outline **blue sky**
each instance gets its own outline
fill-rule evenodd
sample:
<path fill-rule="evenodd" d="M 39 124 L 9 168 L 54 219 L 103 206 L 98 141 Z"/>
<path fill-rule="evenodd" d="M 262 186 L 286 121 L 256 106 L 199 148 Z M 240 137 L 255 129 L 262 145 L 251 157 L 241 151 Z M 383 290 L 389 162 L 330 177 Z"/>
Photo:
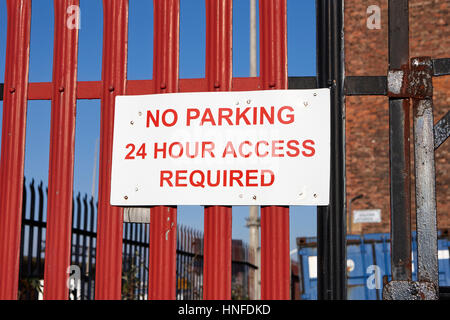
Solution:
<path fill-rule="evenodd" d="M 316 74 L 315 50 L 315 0 L 288 0 L 288 72 L 290 76 L 312 76 Z M 202 78 L 205 74 L 205 13 L 204 0 L 181 0 L 180 33 L 180 78 Z M 76 148 L 74 176 L 74 192 L 91 193 L 96 142 L 99 136 L 100 126 L 100 100 L 79 100 L 77 105 Z M 128 70 L 128 79 L 151 79 L 153 64 L 153 4 L 151 0 L 130 0 Z M 25 175 L 29 181 L 34 178 L 47 184 L 48 176 L 50 117 L 51 101 L 30 101 L 28 105 L 26 146 Z M 81 18 L 78 77 L 79 81 L 101 80 L 102 36 L 102 0 L 80 0 Z M 30 71 L 29 82 L 50 82 L 52 77 L 53 41 L 53 0 L 33 0 L 32 13 Z M 249 77 L 249 0 L 234 0 L 233 15 L 233 76 L 238 77 Z M 291 207 L 291 250 L 296 247 L 295 238 L 301 236 L 316 236 L 316 207 Z M 179 206 L 179 223 L 203 230 L 203 207 L 193 207 Z M 248 207 L 233 207 L 233 238 L 248 241 L 248 230 L 245 226 L 245 219 L 248 215 Z M 0 0 L 0 82 L 4 81 L 6 35 L 6 0 Z M 0 100 L 0 121 L 2 118 L 3 104 Z"/>

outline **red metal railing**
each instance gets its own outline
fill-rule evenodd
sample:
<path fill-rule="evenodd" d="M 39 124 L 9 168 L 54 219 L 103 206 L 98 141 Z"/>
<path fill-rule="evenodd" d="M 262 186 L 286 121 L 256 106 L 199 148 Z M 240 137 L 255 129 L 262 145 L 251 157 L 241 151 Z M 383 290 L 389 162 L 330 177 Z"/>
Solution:
<path fill-rule="evenodd" d="M 50 156 L 47 214 L 47 225 L 45 253 L 46 258 L 44 280 L 46 287 L 44 294 L 44 299 L 68 299 L 68 292 L 65 285 L 67 279 L 67 269 L 70 265 L 72 217 L 73 172 L 75 151 L 76 92 L 78 49 L 78 30 L 74 28 L 67 28 L 66 24 L 67 18 L 67 8 L 73 5 L 79 5 L 79 0 L 54 0 L 55 18 L 55 36 L 53 64 L 53 83 L 52 96 Z"/>
<path fill-rule="evenodd" d="M 7 5 L 8 22 L 7 31 L 7 43 L 3 113 L 3 118 L 0 171 L 0 299 L 16 299 L 18 286 L 21 217 L 24 167 L 27 100 L 30 38 L 31 14 L 31 0 L 14 1 L 8 0 Z"/>
<path fill-rule="evenodd" d="M 122 209 L 109 206 L 115 97 L 119 95 L 206 91 L 242 91 L 266 89 L 287 89 L 287 31 L 286 0 L 260 0 L 261 74 L 260 78 L 232 78 L 232 0 L 206 0 L 206 79 L 179 79 L 179 32 L 180 0 L 154 0 L 154 69 L 153 80 L 127 81 L 128 0 L 103 0 L 104 15 L 103 70 L 101 81 L 76 82 L 78 39 L 78 30 L 66 28 L 67 7 L 78 4 L 79 0 L 55 0 L 55 40 L 53 81 L 49 83 L 28 83 L 28 69 L 31 11 L 31 0 L 7 0 L 8 17 L 7 46 L 0 182 L 0 295 L 0 299 L 16 299 L 17 295 L 26 117 L 27 100 L 52 100 L 48 219 L 44 295 L 45 299 L 67 299 L 68 293 L 66 286 L 67 269 L 70 259 L 70 240 L 71 224 L 75 117 L 76 99 L 101 99 L 101 125 L 98 230 L 96 266 L 96 299 L 121 299 L 122 238 L 123 218 Z M 290 299 L 289 251 L 289 209 L 285 207 L 264 207 L 261 211 L 262 299 Z M 232 216 L 231 207 L 205 207 L 204 270 L 204 299 L 231 299 L 231 234 Z M 153 207 L 151 211 L 149 275 L 149 299 L 175 299 L 176 279 L 176 236 L 177 214 L 175 207 Z"/>

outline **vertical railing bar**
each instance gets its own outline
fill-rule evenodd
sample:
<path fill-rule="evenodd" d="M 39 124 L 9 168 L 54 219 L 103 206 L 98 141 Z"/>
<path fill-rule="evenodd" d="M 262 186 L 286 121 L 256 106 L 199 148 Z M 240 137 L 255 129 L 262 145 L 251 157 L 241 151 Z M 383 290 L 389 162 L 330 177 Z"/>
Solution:
<path fill-rule="evenodd" d="M 22 203 L 22 220 L 23 222 L 21 228 L 21 243 L 20 248 L 19 269 L 19 279 L 22 279 L 24 275 L 24 266 L 23 262 L 24 258 L 24 237 L 26 226 L 26 222 L 24 222 L 26 218 L 27 200 L 27 192 L 26 179 L 24 178 L 23 186 Z"/>
<path fill-rule="evenodd" d="M 133 264 L 136 264 L 137 262 L 136 248 L 137 234 L 138 225 L 137 223 L 133 223 L 132 226 L 133 230 L 132 235 L 133 240 L 132 245 L 132 250 L 131 254 L 133 258 Z M 133 283 L 133 300 L 136 300 L 137 291 L 137 287 L 136 283 Z M 137 273 L 137 264 L 135 270 L 135 272 L 132 276 L 133 281 L 134 280 Z"/>
<path fill-rule="evenodd" d="M 176 300 L 179 300 L 180 292 L 180 288 L 181 278 L 180 273 L 181 275 L 181 268 L 180 270 L 181 265 L 180 260 L 181 262 L 181 258 L 180 233 L 180 225 L 177 225 L 177 245 L 176 266 Z"/>
<path fill-rule="evenodd" d="M 31 8 L 31 0 L 7 0 L 7 35 L 3 105 L 0 172 L 0 230 L 0 299 L 8 299 L 15 300 L 18 296 L 19 266 L 22 207 L 26 127 L 26 120 L 30 42 Z"/>
<path fill-rule="evenodd" d="M 81 225 L 81 195 L 79 192 L 76 198 L 76 204 L 77 210 L 76 217 L 77 221 L 76 226 L 76 245 L 74 246 L 75 252 L 76 263 L 79 267 L 80 263 L 80 245 L 81 239 L 80 241 L 81 233 L 80 235 Z"/>
<path fill-rule="evenodd" d="M 39 226 L 38 229 L 38 235 L 37 250 L 38 254 L 37 259 L 37 270 L 39 277 L 41 277 L 42 267 L 41 269 L 42 260 L 41 262 L 42 248 L 42 243 L 43 241 L 42 236 L 42 232 L 44 228 L 45 227 Z M 43 182 L 41 181 L 38 187 L 39 202 L 38 211 L 38 221 L 39 223 L 43 223 L 43 211 L 45 199 L 44 197 L 43 186 Z M 45 259 L 45 254 L 44 257 Z"/>
<path fill-rule="evenodd" d="M 203 268 L 204 266 L 202 262 L 203 261 L 203 257 L 201 253 L 201 249 L 202 243 L 203 238 L 200 232 L 201 231 L 197 231 L 197 235 L 196 236 L 198 240 L 197 255 L 197 270 L 202 270 L 203 273 Z M 202 300 L 203 296 L 201 289 L 202 284 L 201 283 L 199 274 L 196 274 L 196 280 L 197 296 L 197 300 Z"/>
<path fill-rule="evenodd" d="M 363 235 L 361 235 L 360 240 L 361 238 L 360 244 L 360 248 L 362 259 L 362 269 L 364 273 L 366 270 L 366 246 Z M 365 299 L 366 300 L 368 300 L 368 296 L 369 292 L 368 291 L 369 289 L 367 285 L 365 287 L 364 285 Z"/>
<path fill-rule="evenodd" d="M 204 269 L 203 288 L 203 298 L 206 300 L 231 300 L 231 245 L 232 223 L 232 208 L 223 206 L 205 207 L 204 214 L 204 242 L 205 250 L 203 267 Z M 206 30 L 206 75 L 209 91 L 231 91 L 232 87 L 232 14 L 232 0 L 206 0 L 206 19 L 207 23 Z"/>
<path fill-rule="evenodd" d="M 148 295 L 150 300 L 168 299 L 175 299 L 176 267 L 176 239 L 177 211 L 176 207 L 165 207 L 160 206 L 151 208 L 149 263 L 150 267 L 149 274 L 149 291 Z M 173 93 L 179 91 L 179 40 L 180 8 L 179 0 L 154 0 L 154 58 L 153 80 L 155 93 Z M 165 267 L 161 269 L 154 266 L 163 264 Z"/>
<path fill-rule="evenodd" d="M 191 286 L 191 300 L 195 299 L 194 298 L 194 278 L 194 274 L 195 270 L 194 269 L 195 258 L 192 254 L 191 257 L 191 265 L 190 263 L 191 269 L 190 278 L 192 279 L 190 280 Z M 190 231 L 191 241 L 191 252 L 193 255 L 194 251 L 194 236 L 192 227 Z"/>
<path fill-rule="evenodd" d="M 76 238 L 75 232 L 76 224 L 75 226 L 76 220 L 76 209 L 74 195 L 72 195 L 72 224 L 71 229 L 72 227 L 71 238 L 70 258 L 70 264 L 73 265 L 76 259 L 76 257 L 74 252 L 75 236 Z M 70 298 L 70 291 L 69 293 L 69 300 Z"/>
<path fill-rule="evenodd" d="M 145 250 L 145 257 L 146 265 L 148 270 L 146 271 L 149 271 L 149 252 L 148 248 L 150 248 L 150 225 L 146 225 L 146 231 L 145 235 L 146 239 L 146 244 L 147 242 L 148 246 L 147 250 Z M 145 275 L 146 279 L 147 291 L 147 299 L 148 297 L 148 290 L 150 286 L 149 285 L 149 272 L 146 272 Z"/>
<path fill-rule="evenodd" d="M 136 245 L 135 249 L 137 265 L 137 270 L 136 274 L 137 282 L 136 288 L 137 300 L 140 300 L 140 292 L 141 280 L 140 282 L 141 276 L 141 262 L 140 258 L 141 258 L 140 254 L 141 244 L 140 246 L 141 240 L 140 238 L 141 234 L 141 223 L 140 223 L 136 225 Z"/>
<path fill-rule="evenodd" d="M 183 249 L 182 258 L 182 265 L 181 269 L 182 271 L 181 275 L 182 283 L 182 288 L 181 292 L 182 300 L 186 300 L 185 296 L 186 290 L 184 286 L 184 285 L 186 278 L 186 253 L 185 255 L 186 247 L 186 229 L 183 225 L 182 228 L 182 251 Z"/>
<path fill-rule="evenodd" d="M 67 11 L 70 6 L 79 6 L 79 0 L 54 0 L 54 27 L 53 79 L 50 138 L 49 177 L 47 204 L 46 256 L 44 278 L 44 300 L 67 300 L 69 294 L 66 283 L 68 278 L 67 269 L 70 265 L 72 205 L 74 168 L 75 140 L 76 99 L 77 81 L 78 41 L 78 27 L 67 27 Z"/>
<path fill-rule="evenodd" d="M 411 265 L 411 208 L 410 175 L 410 145 L 409 141 L 410 129 L 410 103 L 408 99 L 389 98 L 389 121 L 390 161 L 390 192 L 391 226 L 391 267 L 393 280 L 412 280 Z M 409 66 L 409 19 L 408 0 L 389 0 L 388 4 L 389 24 L 389 69 L 392 70 L 404 68 Z"/>
<path fill-rule="evenodd" d="M 330 212 L 329 206 L 318 206 L 317 209 L 317 299 L 320 300 L 328 299 L 331 286 L 330 281 L 330 273 L 328 272 L 330 263 L 329 258 L 329 254 L 330 246 L 327 244 L 331 241 L 329 239 L 328 224 Z M 317 33 L 316 37 L 317 47 L 317 83 L 319 88 L 325 88 L 331 86 L 331 77 L 329 67 L 329 51 L 327 37 L 329 33 L 329 21 L 326 16 L 328 3 L 324 0 L 316 0 L 316 22 Z"/>
<path fill-rule="evenodd" d="M 261 207 L 261 299 L 269 300 L 273 299 L 286 300 L 290 298 L 290 284 L 289 227 L 289 207 L 273 207 Z M 286 0 L 275 0 L 273 1 L 260 1 L 260 42 L 261 48 L 260 53 L 261 57 L 260 76 L 261 87 L 266 90 L 271 89 L 288 89 L 287 58 L 287 5 Z"/>
<path fill-rule="evenodd" d="M 123 270 L 122 272 L 126 274 L 127 273 L 129 268 L 130 246 L 129 240 L 130 236 L 130 225 L 132 225 L 128 222 L 124 223 L 123 227 L 124 231 L 123 246 L 123 252 L 122 256 Z"/>
<path fill-rule="evenodd" d="M 120 300 L 121 296 L 123 217 L 123 209 L 110 206 L 111 166 L 115 101 L 115 96 L 125 94 L 126 90 L 127 66 L 128 20 L 128 0 L 103 0 L 104 13 L 102 74 L 103 88 L 101 104 L 101 122 L 99 188 L 99 198 L 97 232 L 96 272 L 95 297 L 100 300 Z"/>
<path fill-rule="evenodd" d="M 140 286 L 139 288 L 140 300 L 144 300 L 143 299 L 142 295 L 144 294 L 144 285 L 145 269 L 144 250 L 144 243 L 144 238 L 145 224 L 141 223 L 143 224 L 140 224 L 140 229 L 139 234 L 140 232 L 139 238 L 140 244 L 139 251 L 140 271 L 139 277 L 140 281 Z"/>
<path fill-rule="evenodd" d="M 89 241 L 88 262 L 89 264 L 87 277 L 88 285 L 88 295 L 87 299 L 92 301 L 92 271 L 93 259 L 94 255 L 92 254 L 93 246 L 93 236 L 89 236 Z M 89 230 L 91 233 L 95 233 L 94 230 L 94 209 L 95 211 L 94 204 L 94 199 L 95 198 L 91 197 L 90 204 L 90 212 L 89 216 L 90 220 L 89 225 Z"/>
<path fill-rule="evenodd" d="M 438 249 L 437 213 L 436 206 L 436 179 L 433 104 L 433 85 L 432 81 L 433 65 L 431 57 L 411 58 L 411 73 L 416 83 L 420 83 L 420 85 L 413 89 L 415 95 L 412 100 L 413 112 L 415 175 L 416 206 L 417 254 L 417 279 L 421 282 L 428 282 L 433 284 L 435 293 L 434 299 L 439 299 L 439 272 Z"/>
<path fill-rule="evenodd" d="M 333 156 L 331 162 L 330 206 L 319 206 L 317 210 L 318 265 L 318 300 L 346 299 L 346 248 L 345 175 L 345 144 L 344 140 L 345 124 L 342 119 L 345 112 L 345 97 L 343 93 L 343 85 L 345 73 L 344 62 L 344 43 L 343 16 L 344 4 L 342 0 L 334 1 L 316 0 L 317 12 L 317 60 L 318 88 L 331 88 L 331 123 L 332 137 L 331 148 Z"/>
<path fill-rule="evenodd" d="M 378 266 L 377 262 L 376 251 L 376 243 L 372 243 L 371 245 L 372 251 L 372 257 L 373 261 L 372 262 L 374 266 Z M 380 300 L 380 290 L 377 285 L 376 290 L 376 294 L 377 300 Z M 378 276 L 379 277 L 382 275 L 378 274 L 377 274 L 375 280 L 377 284 L 379 280 Z M 380 270 L 379 268 L 378 270 Z M 363 271 L 365 271 L 364 269 Z"/>
<path fill-rule="evenodd" d="M 85 275 L 87 270 L 86 266 L 86 262 L 87 246 L 88 236 L 86 233 L 83 237 L 82 254 L 81 276 L 81 282 L 82 292 L 81 299 L 84 300 L 86 295 L 85 292 L 87 291 L 86 288 Z M 83 205 L 84 209 L 83 214 L 83 231 L 87 232 L 88 230 L 87 228 L 88 224 L 87 219 L 88 221 L 88 212 L 89 208 L 88 203 L 88 198 L 87 194 L 86 194 L 83 199 Z"/>
<path fill-rule="evenodd" d="M 28 238 L 28 244 L 27 265 L 27 278 L 32 277 L 32 262 L 33 258 L 34 234 L 34 226 L 30 225 L 29 229 Z M 36 203 L 35 188 L 34 180 L 33 178 L 30 188 L 31 188 L 30 207 L 30 219 L 29 217 L 30 222 L 33 222 L 35 214 L 35 207 Z"/>
<path fill-rule="evenodd" d="M 191 285 L 190 288 L 190 300 L 193 300 L 194 288 L 193 284 L 194 266 L 194 257 L 191 255 L 190 258 L 190 272 L 189 276 Z M 190 240 L 190 253 L 192 254 L 194 252 L 193 247 L 193 230 L 191 227 L 189 232 Z"/>

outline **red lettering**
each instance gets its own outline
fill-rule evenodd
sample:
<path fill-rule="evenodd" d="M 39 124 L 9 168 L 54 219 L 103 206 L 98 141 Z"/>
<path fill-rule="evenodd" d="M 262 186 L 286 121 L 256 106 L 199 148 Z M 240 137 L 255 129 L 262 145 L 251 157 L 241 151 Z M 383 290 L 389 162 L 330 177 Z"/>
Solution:
<path fill-rule="evenodd" d="M 135 145 L 133 144 L 128 144 L 126 147 L 126 149 L 130 149 L 131 147 L 131 150 L 127 155 L 125 158 L 127 160 L 134 160 L 135 158 L 132 154 L 134 153 L 135 149 Z"/>
<path fill-rule="evenodd" d="M 190 147 L 191 143 L 187 142 L 189 143 L 186 143 L 186 154 L 188 157 L 189 158 L 193 159 L 197 157 L 199 152 L 199 148 L 198 144 L 200 143 L 196 142 L 194 143 L 195 147 L 195 154 L 190 154 Z"/>
<path fill-rule="evenodd" d="M 256 155 L 261 158 L 267 157 L 269 154 L 269 153 L 267 150 L 264 154 L 260 154 L 259 149 L 260 144 L 266 144 L 264 145 L 269 146 L 269 143 L 266 141 L 259 141 L 256 145 Z"/>
<path fill-rule="evenodd" d="M 272 141 L 272 157 L 284 157 L 284 154 L 277 154 L 276 151 L 281 151 L 283 150 L 283 146 L 277 146 L 277 144 L 282 144 L 285 142 L 282 140 L 278 140 L 280 141 Z"/>
<path fill-rule="evenodd" d="M 294 122 L 294 110 L 292 107 L 288 106 L 283 106 L 285 107 L 280 108 L 278 112 L 278 120 L 283 124 L 290 124 Z M 283 111 L 285 110 L 289 110 L 291 113 L 286 114 L 286 118 L 288 119 L 283 119 Z"/>
<path fill-rule="evenodd" d="M 258 170 L 247 170 L 246 173 L 246 186 L 249 187 L 257 187 L 258 185 L 258 183 L 251 183 L 250 180 L 255 180 L 259 177 L 257 177 Z M 251 174 L 256 174 L 253 176 L 251 176 Z"/>
<path fill-rule="evenodd" d="M 204 113 L 200 124 L 202 127 L 206 122 L 210 122 L 212 126 L 216 126 L 216 124 L 210 108 L 207 108 Z"/>
<path fill-rule="evenodd" d="M 186 174 L 187 176 L 187 170 L 178 170 L 180 171 L 176 171 L 175 182 L 175 186 L 178 187 L 187 187 L 187 183 L 181 183 L 181 180 L 187 180 L 187 177 L 185 176 L 181 176 L 181 174 Z"/>
<path fill-rule="evenodd" d="M 273 185 L 273 184 L 275 180 L 275 176 L 273 172 L 274 171 L 268 170 L 262 170 L 261 173 L 261 186 L 263 187 L 267 187 Z M 268 174 L 272 177 L 271 178 L 269 182 L 267 182 L 265 180 L 265 175 Z"/>
<path fill-rule="evenodd" d="M 145 159 L 147 155 L 147 153 L 145 151 L 145 144 L 143 144 L 140 148 L 136 154 L 136 156 L 141 157 L 143 158 L 141 159 Z"/>
<path fill-rule="evenodd" d="M 244 186 L 241 180 L 243 177 L 243 172 L 239 170 L 231 170 L 230 173 L 230 187 L 234 186 L 233 185 L 233 181 L 237 182 L 238 185 L 242 187 Z M 236 175 L 238 176 L 235 176 Z"/>
<path fill-rule="evenodd" d="M 160 187 L 163 187 L 164 185 L 164 181 L 167 182 L 167 183 L 169 187 L 173 187 L 173 183 L 169 180 L 172 179 L 173 175 L 174 174 L 170 171 L 161 171 L 160 174 Z"/>
<path fill-rule="evenodd" d="M 191 124 L 191 120 L 198 119 L 200 115 L 200 111 L 197 109 L 187 109 L 187 126 L 190 126 Z"/>
<path fill-rule="evenodd" d="M 287 144 L 288 149 L 292 150 L 285 153 L 290 157 L 295 157 L 299 156 L 300 152 L 299 145 L 300 144 L 299 141 L 295 140 L 289 140 Z M 291 152 L 292 151 L 294 152 Z"/>
<path fill-rule="evenodd" d="M 181 143 L 177 142 L 173 143 L 169 146 L 169 153 L 170 157 L 177 159 L 181 157 L 183 154 L 183 145 Z M 179 151 L 178 155 L 176 155 L 173 153 L 173 149 L 176 145 L 177 146 L 179 147 Z"/>
<path fill-rule="evenodd" d="M 251 124 L 247 117 L 246 118 L 246 113 L 252 108 L 248 107 L 242 113 L 240 108 L 237 108 L 236 119 L 236 125 L 239 125 L 241 120 L 245 120 L 243 121 L 248 125 L 250 125 Z"/>
<path fill-rule="evenodd" d="M 154 146 L 154 159 L 158 159 L 158 153 L 161 152 L 162 154 L 162 158 L 165 159 L 166 159 L 166 153 L 167 143 L 163 143 L 163 147 L 162 148 L 158 148 L 158 143 L 155 143 Z"/>
<path fill-rule="evenodd" d="M 273 125 L 274 123 L 274 109 L 273 105 L 270 109 L 270 114 L 267 113 L 266 108 L 262 107 L 260 109 L 261 114 L 260 123 L 261 125 L 264 124 L 264 118 L 271 124 Z"/>
<path fill-rule="evenodd" d="M 249 145 L 251 148 L 252 144 L 250 141 L 245 141 L 241 143 L 239 147 L 239 152 L 241 156 L 245 158 L 249 158 L 251 156 L 252 152 L 247 153 L 249 154 L 244 154 L 243 151 L 243 146 L 245 145 Z"/>
<path fill-rule="evenodd" d="M 216 173 L 216 181 L 214 184 L 211 180 L 211 176 L 212 174 L 211 170 L 208 170 L 207 173 L 207 182 L 208 186 L 215 187 L 217 187 L 220 183 L 220 172 L 219 169 Z"/>
<path fill-rule="evenodd" d="M 173 109 L 169 109 L 165 111 L 162 116 L 162 122 L 166 127 L 170 127 L 174 126 L 177 122 L 178 120 L 178 116 L 177 112 Z M 172 113 L 173 114 L 173 118 L 172 122 L 169 123 L 166 118 L 168 113 Z"/>
<path fill-rule="evenodd" d="M 232 142 L 230 142 L 232 141 L 228 142 L 225 148 L 222 158 L 225 158 L 228 154 L 232 154 L 234 158 L 237 158 L 237 155 Z"/>
<path fill-rule="evenodd" d="M 315 144 L 316 143 L 312 140 L 305 140 L 303 143 L 303 148 L 309 150 L 310 152 L 308 153 L 304 151 L 301 153 L 306 157 L 313 157 L 315 154 L 315 148 L 313 147 Z M 311 145 L 313 146 L 310 146 Z"/>
<path fill-rule="evenodd" d="M 229 108 L 219 108 L 219 116 L 218 123 L 220 127 L 223 123 L 223 120 L 227 120 L 225 121 L 231 126 L 233 125 L 232 121 L 230 119 L 233 113 L 233 110 Z"/>
<path fill-rule="evenodd" d="M 214 142 L 203 142 L 202 145 L 202 158 L 205 158 L 205 153 L 208 152 L 212 158 L 216 158 L 213 152 L 214 148 L 215 150 L 215 146 Z"/>
<path fill-rule="evenodd" d="M 147 113 L 147 128 L 151 127 L 150 126 L 150 121 L 152 121 L 154 126 L 157 127 L 159 127 L 159 117 L 160 111 L 158 110 L 156 110 L 156 118 L 153 116 L 152 111 L 148 110 Z"/>

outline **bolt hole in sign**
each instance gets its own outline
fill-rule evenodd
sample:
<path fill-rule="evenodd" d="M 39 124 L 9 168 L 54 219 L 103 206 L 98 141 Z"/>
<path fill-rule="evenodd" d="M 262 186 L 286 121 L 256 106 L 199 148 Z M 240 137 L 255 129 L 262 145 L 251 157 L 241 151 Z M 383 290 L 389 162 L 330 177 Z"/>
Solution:
<path fill-rule="evenodd" d="M 311 90 L 285 90 L 162 94 L 139 96 L 116 96 L 111 191 L 111 204 L 118 206 L 193 205 L 329 205 L 330 153 L 330 89 L 325 89 Z"/>

